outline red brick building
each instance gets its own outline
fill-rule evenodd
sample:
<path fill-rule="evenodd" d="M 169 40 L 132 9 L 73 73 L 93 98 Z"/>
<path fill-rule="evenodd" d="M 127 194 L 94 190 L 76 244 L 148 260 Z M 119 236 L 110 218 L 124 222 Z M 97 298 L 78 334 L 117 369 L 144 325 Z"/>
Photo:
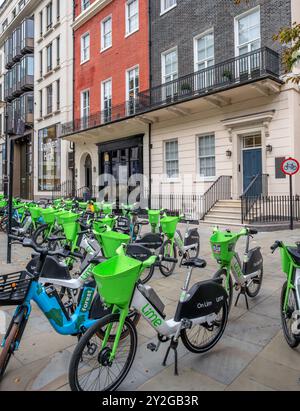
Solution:
<path fill-rule="evenodd" d="M 145 164 L 143 160 L 144 154 L 145 138 L 148 128 L 147 124 L 137 123 L 134 119 L 137 109 L 137 101 L 141 101 L 141 93 L 149 88 L 149 43 L 148 0 L 76 0 L 74 13 L 75 17 L 73 26 L 74 32 L 74 121 L 73 126 L 76 131 L 72 138 L 76 145 L 77 183 L 79 187 L 87 186 L 91 188 L 97 185 L 98 190 L 97 176 L 105 172 L 112 172 L 116 164 L 127 164 L 129 176 L 134 172 L 143 172 Z"/>
<path fill-rule="evenodd" d="M 90 90 L 90 114 L 97 113 L 104 108 L 102 104 L 103 100 L 103 82 L 111 79 L 112 99 L 112 106 L 123 104 L 128 98 L 128 70 L 137 67 L 139 72 L 139 92 L 149 88 L 148 20 L 147 0 L 138 0 L 138 15 L 137 28 L 133 25 L 132 34 L 126 23 L 127 6 L 129 2 L 125 0 L 102 1 L 98 2 L 94 0 L 90 5 L 97 3 L 107 4 L 91 17 L 75 31 L 75 81 L 74 85 L 75 93 L 75 118 L 81 118 L 81 91 Z M 90 57 L 82 63 L 82 39 L 87 33 L 90 37 Z M 77 17 L 82 11 L 83 0 L 76 0 L 75 12 Z M 103 45 L 103 36 L 111 30 L 111 34 L 107 34 L 107 46 Z"/>

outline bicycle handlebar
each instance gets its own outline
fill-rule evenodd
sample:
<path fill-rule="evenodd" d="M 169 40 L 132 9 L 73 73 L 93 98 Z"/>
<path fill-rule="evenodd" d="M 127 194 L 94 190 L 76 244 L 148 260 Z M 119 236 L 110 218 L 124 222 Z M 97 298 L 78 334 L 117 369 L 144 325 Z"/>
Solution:
<path fill-rule="evenodd" d="M 275 241 L 275 242 L 270 248 L 272 252 L 272 255 L 276 250 L 276 249 L 282 246 L 282 242 L 280 241 Z"/>

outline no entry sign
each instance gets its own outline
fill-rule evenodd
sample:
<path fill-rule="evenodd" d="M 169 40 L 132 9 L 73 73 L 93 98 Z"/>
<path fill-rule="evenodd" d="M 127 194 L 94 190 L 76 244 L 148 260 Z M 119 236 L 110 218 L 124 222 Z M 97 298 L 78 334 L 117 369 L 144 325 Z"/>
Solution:
<path fill-rule="evenodd" d="M 290 194 L 290 229 L 293 230 L 294 226 L 294 216 L 293 197 L 293 193 L 292 176 L 298 173 L 300 168 L 300 166 L 299 161 L 293 158 L 288 158 L 282 162 L 281 169 L 283 173 L 289 176 Z"/>
<path fill-rule="evenodd" d="M 293 158 L 289 158 L 285 160 L 284 160 L 281 166 L 281 169 L 284 174 L 292 176 L 293 175 L 299 172 L 300 166 L 299 161 Z"/>

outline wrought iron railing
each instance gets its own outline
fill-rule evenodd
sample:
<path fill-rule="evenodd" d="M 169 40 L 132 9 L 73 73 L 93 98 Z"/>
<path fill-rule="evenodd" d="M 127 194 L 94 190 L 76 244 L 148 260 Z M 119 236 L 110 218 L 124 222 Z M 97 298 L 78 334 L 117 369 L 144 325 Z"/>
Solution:
<path fill-rule="evenodd" d="M 76 190 L 76 198 L 81 199 L 86 201 L 92 199 L 97 199 L 99 191 L 97 187 L 97 186 L 94 185 L 90 188 L 84 186 Z"/>
<path fill-rule="evenodd" d="M 232 176 L 220 176 L 207 191 L 203 194 L 202 199 L 202 212 L 201 219 L 203 219 L 206 215 L 214 206 L 219 200 L 230 200 L 232 197 Z"/>
<path fill-rule="evenodd" d="M 63 198 L 70 198 L 74 196 L 74 185 L 72 180 L 68 180 L 66 181 L 61 183 L 55 186 L 53 190 L 52 191 L 52 199 Z"/>
<path fill-rule="evenodd" d="M 268 174 L 259 174 L 254 176 L 251 182 L 247 188 L 246 188 L 241 197 L 241 221 L 243 225 L 246 221 L 250 222 L 255 213 L 256 208 L 255 206 L 258 201 L 263 197 L 268 197 Z"/>
<path fill-rule="evenodd" d="M 282 223 L 290 221 L 290 196 L 286 195 L 287 196 L 262 196 L 256 199 L 256 200 L 252 205 L 247 215 L 247 223 L 252 224 L 258 224 L 256 223 L 265 224 L 269 223 L 271 224 Z M 293 216 L 294 221 L 300 221 L 300 198 L 298 195 L 292 196 Z"/>
<path fill-rule="evenodd" d="M 61 136 L 64 136 L 92 128 L 118 121 L 129 117 L 138 115 L 166 105 L 210 94 L 215 92 L 258 80 L 262 78 L 270 77 L 278 80 L 280 73 L 280 58 L 277 52 L 265 47 L 258 50 L 225 61 L 208 68 L 186 75 L 175 80 L 152 88 L 138 94 L 138 96 L 117 106 L 113 106 L 107 114 L 107 110 L 98 112 L 84 118 L 74 120 L 61 126 Z"/>

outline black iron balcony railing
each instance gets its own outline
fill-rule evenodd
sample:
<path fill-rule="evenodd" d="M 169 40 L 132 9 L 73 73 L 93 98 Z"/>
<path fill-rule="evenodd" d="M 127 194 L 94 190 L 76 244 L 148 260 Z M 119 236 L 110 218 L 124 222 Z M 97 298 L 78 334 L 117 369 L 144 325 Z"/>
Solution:
<path fill-rule="evenodd" d="M 140 93 L 136 97 L 131 99 L 120 105 L 112 107 L 109 112 L 103 111 L 93 114 L 82 119 L 77 119 L 69 123 L 63 124 L 61 130 L 61 135 L 64 136 L 117 121 L 129 117 L 141 114 L 170 104 L 174 104 L 186 100 L 203 96 L 265 78 L 271 78 L 279 80 L 280 72 L 280 58 L 277 52 L 265 47 L 260 49 L 226 61 L 213 66 L 190 74 Z"/>

